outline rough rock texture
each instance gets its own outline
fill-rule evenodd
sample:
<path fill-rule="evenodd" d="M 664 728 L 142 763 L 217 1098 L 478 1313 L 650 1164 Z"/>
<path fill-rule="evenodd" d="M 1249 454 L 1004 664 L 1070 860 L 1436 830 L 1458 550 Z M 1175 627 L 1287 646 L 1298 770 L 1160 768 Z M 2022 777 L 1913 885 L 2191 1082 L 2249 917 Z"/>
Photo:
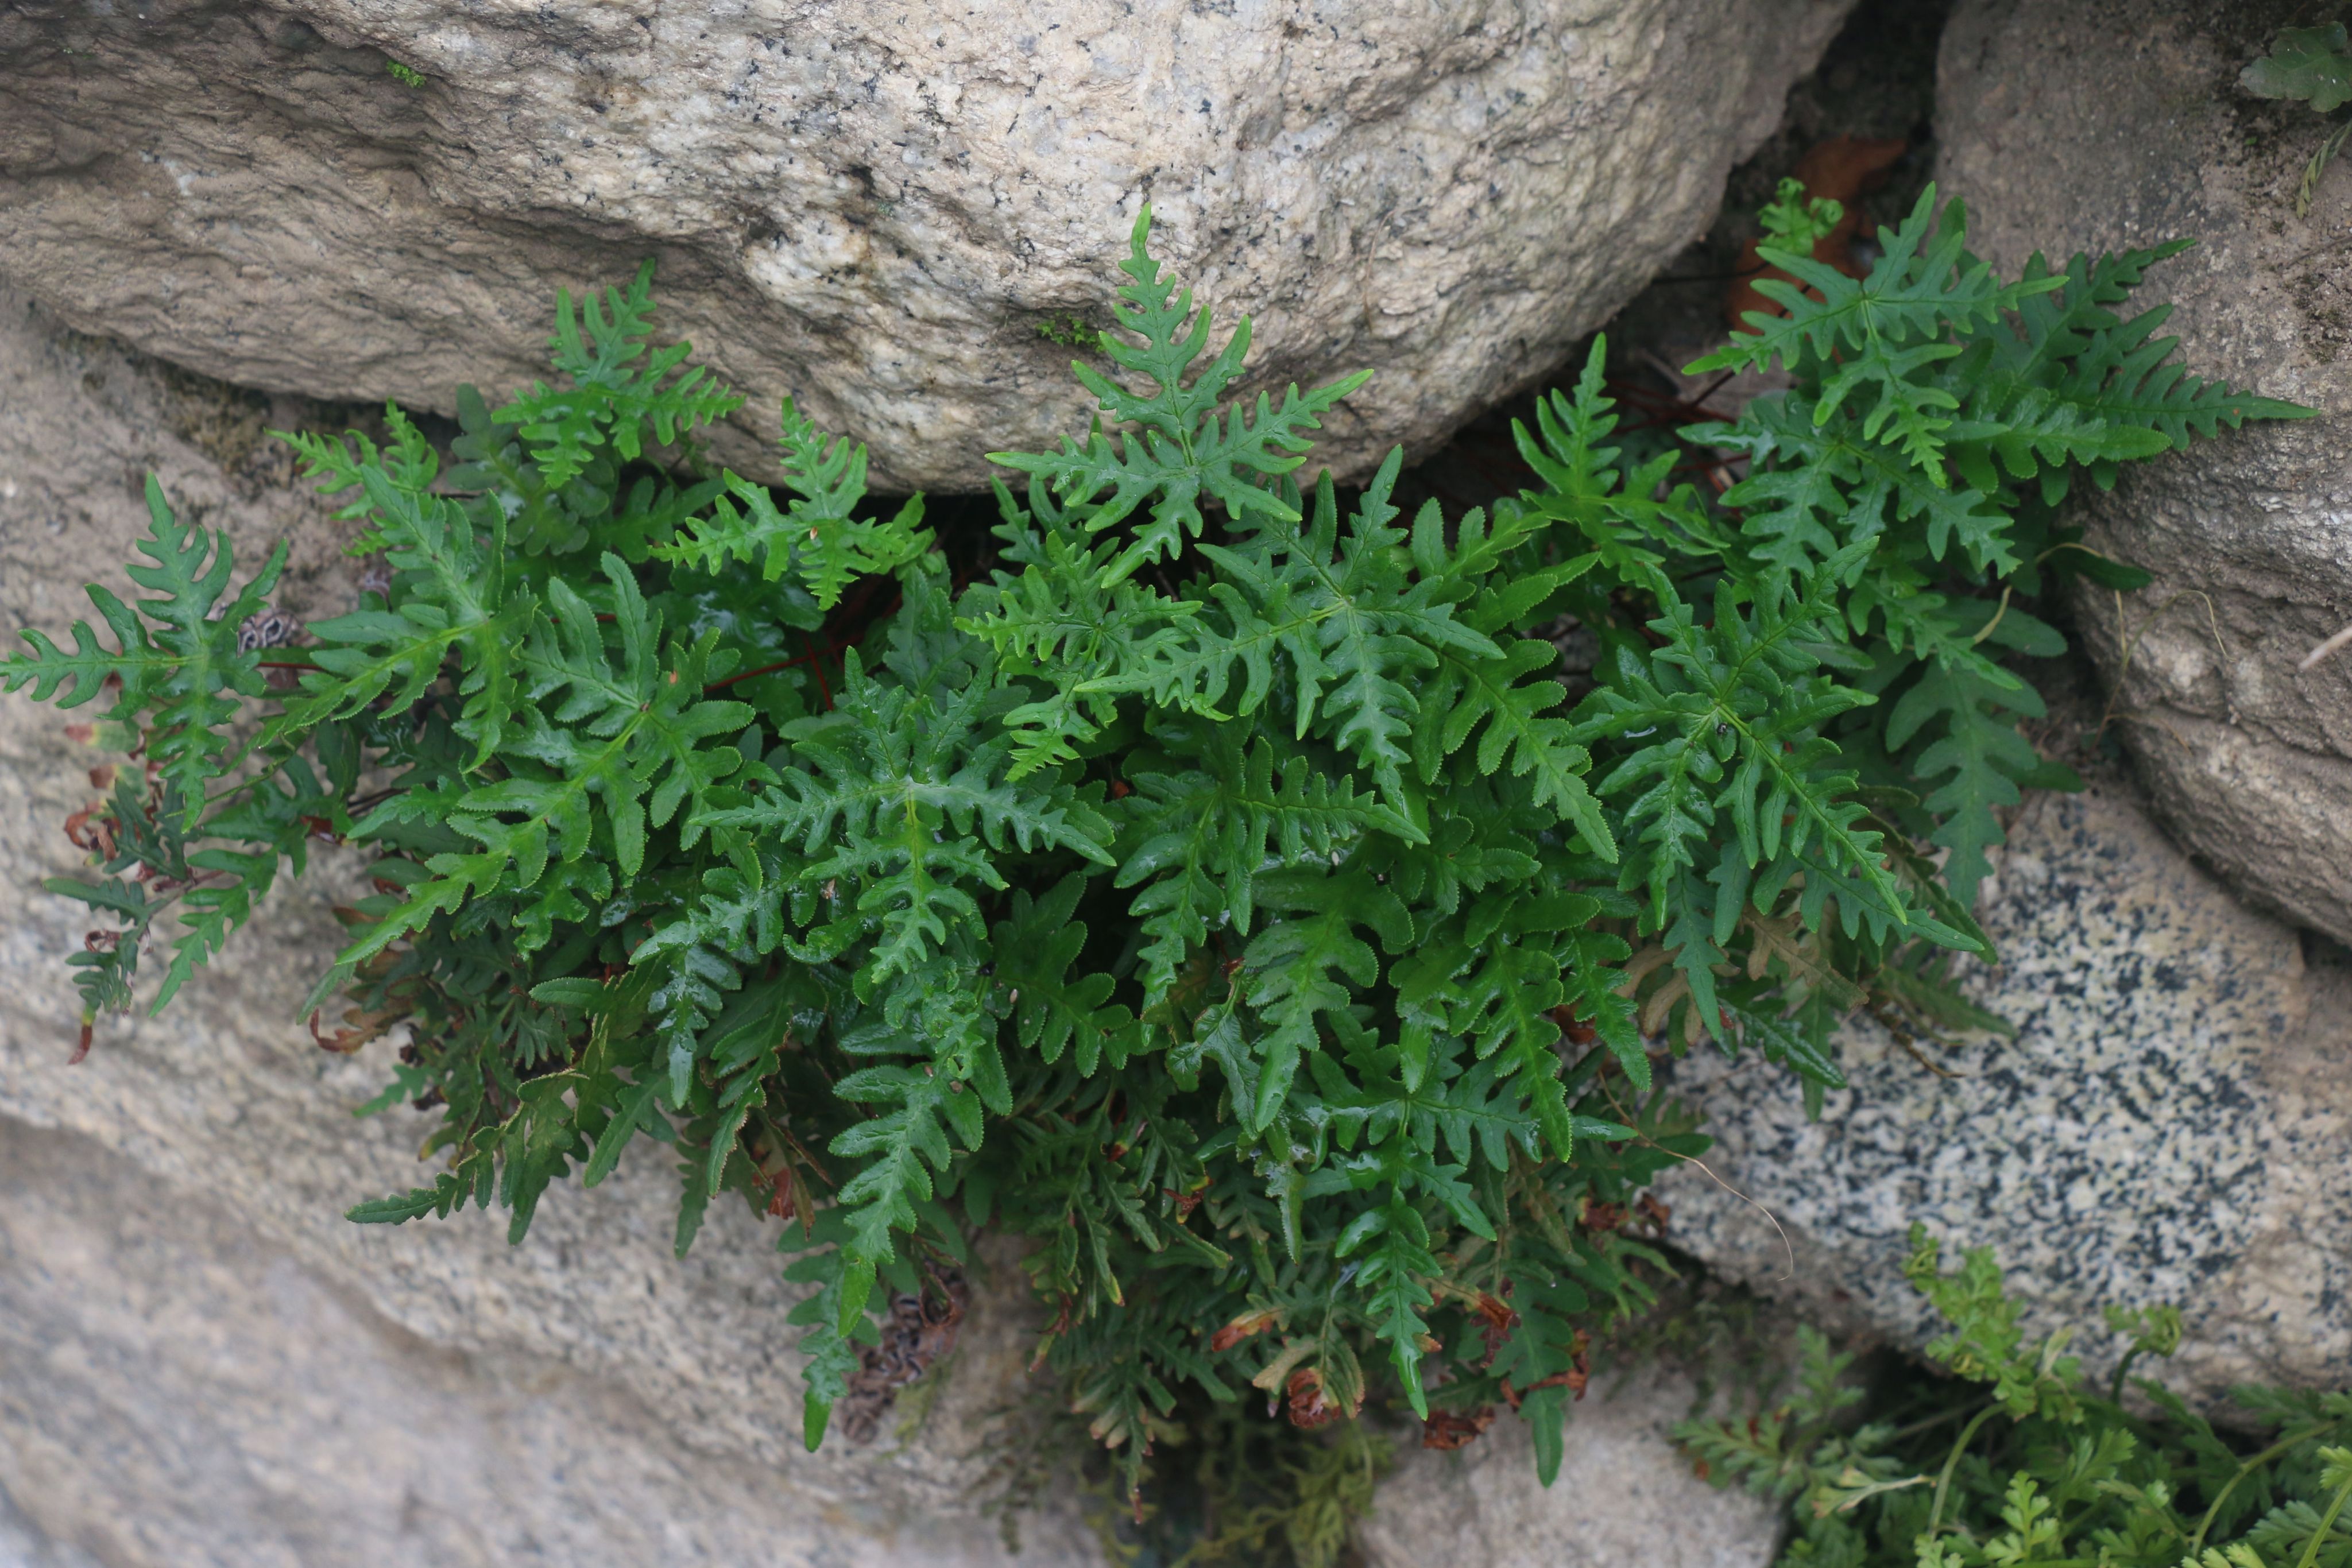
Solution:
<path fill-rule="evenodd" d="M 867 442 L 890 482 L 953 488 L 983 482 L 982 453 L 1083 429 L 1087 402 L 1042 329 L 1071 316 L 1104 324 L 1129 221 L 1148 198 L 1163 223 L 1162 249 L 1226 320 L 1255 314 L 1257 380 L 1273 387 L 1370 366 L 1381 374 L 1341 414 L 1320 459 L 1353 473 L 1397 442 L 1423 450 L 1500 394 L 1549 369 L 1708 222 L 1732 163 L 1774 128 L 1788 84 L 1809 67 L 1853 0 L 1013 0 L 1005 5 L 790 0 L 719 6 L 467 5 L 455 0 L 157 0 L 134 7 L 34 2 L 0 14 L 0 267 L 72 322 L 226 380 L 332 398 L 398 398 L 446 411 L 460 381 L 499 390 L 539 372 L 555 286 L 625 280 L 643 256 L 659 256 L 668 330 L 689 338 L 753 399 L 742 431 L 772 430 L 777 394 Z M 388 58 L 424 75 L 415 88 L 387 73 Z"/>
<path fill-rule="evenodd" d="M 2182 1306 L 2190 1339 L 2162 1375 L 2212 1407 L 2240 1381 L 2340 1388 L 2352 1375 L 2352 971 L 2288 925 L 2243 906 L 2175 849 L 2147 818 L 2126 784 L 2110 781 L 2082 796 L 2034 795 L 2021 810 L 1980 913 L 2005 961 L 1997 973 L 1976 967 L 1970 993 L 2018 1027 L 2017 1039 L 1926 1048 L 1960 1078 L 1938 1079 L 1866 1021 L 1845 1038 L 1849 1089 L 1828 1093 L 1822 1120 L 1809 1124 L 1793 1078 L 1752 1058 L 1734 1066 L 1702 1051 L 1676 1065 L 1675 1088 L 1706 1108 L 1717 1143 L 1706 1173 L 1686 1166 L 1664 1181 L 1677 1243 L 1750 1284 L 1916 1350 L 1938 1326 L 1899 1272 L 1908 1224 L 1923 1220 L 1948 1249 L 1992 1245 L 2037 1333 L 2076 1323 L 2087 1365 L 2111 1368 L 2115 1347 L 2098 1319 L 2104 1304 Z"/>
<path fill-rule="evenodd" d="M 1941 50 L 1938 114 L 1946 188 L 1969 198 L 1979 252 L 2013 269 L 2037 246 L 2060 256 L 2197 235 L 2198 248 L 2156 270 L 2142 298 L 2176 305 L 2171 322 L 2195 371 L 2324 411 L 2320 419 L 2248 430 L 2132 469 L 2113 494 L 2084 507 L 2093 546 L 2154 570 L 2158 582 L 2135 597 L 2085 594 L 2078 607 L 2092 650 L 2117 692 L 2129 741 L 2160 817 L 2179 840 L 2247 896 L 2342 939 L 2352 939 L 2352 655 L 2298 673 L 2300 658 L 2352 618 L 2352 160 L 2338 160 L 2321 182 L 2308 218 L 2295 217 L 2293 189 L 2328 127 L 2305 106 L 2248 99 L 2235 80 L 2284 22 L 2310 16 L 2287 0 L 1969 0 L 1957 9 Z"/>
<path fill-rule="evenodd" d="M 259 1235 L 246 1215 L 155 1182 L 95 1138 L 0 1124 L 0 1563 L 42 1568 L 89 1563 L 195 1568 L 414 1568 L 499 1563 L 858 1565 L 1008 1563 L 992 1524 L 970 1519 L 908 1518 L 868 1506 L 833 1511 L 789 1473 L 675 1436 L 613 1382 L 538 1354 L 458 1351 L 404 1330 L 349 1285 Z M 1092 1563 L 1097 1556 L 1032 1521 L 1023 1563 Z M 740 1331 L 761 1326 L 751 1301 L 708 1302 Z M 1018 1354 L 999 1343 L 980 1353 L 994 1360 Z"/>
<path fill-rule="evenodd" d="M 425 1119 L 404 1110 L 358 1123 L 348 1114 L 383 1078 L 387 1044 L 349 1060 L 319 1051 L 293 1011 L 334 943 L 329 904 L 348 896 L 349 863 L 287 887 L 161 1020 L 107 1019 L 89 1059 L 69 1068 L 77 1004 L 60 960 L 79 945 L 87 914 L 37 885 L 76 862 L 59 824 L 95 795 L 83 771 L 102 758 L 55 709 L 0 698 L 0 1553 L 21 1535 L 67 1564 L 79 1550 L 115 1568 L 200 1564 L 577 1563 L 1003 1563 L 995 1529 L 973 1512 L 1002 1406 L 1021 1396 L 1029 1318 L 1017 1269 L 979 1294 L 950 1377 L 920 1433 L 899 1451 L 801 1453 L 799 1377 L 769 1229 L 739 1207 L 716 1206 L 688 1261 L 670 1256 L 675 1178 L 660 1161 L 639 1162 L 594 1192 L 555 1195 L 519 1249 L 487 1215 L 392 1228 L 343 1222 L 350 1202 L 413 1185 Z M 152 467 L 184 513 L 229 528 L 250 560 L 289 532 L 298 548 L 280 605 L 299 617 L 344 607 L 353 590 L 339 532 L 251 433 L 320 413 L 193 382 L 100 342 L 58 333 L 20 298 L 0 298 L 0 624 L 62 631 L 89 576 L 131 592 L 119 566 L 145 521 L 138 490 Z M 1030 1520 L 1024 1563 L 1096 1563 L 1091 1536 L 1071 1517 Z"/>
<path fill-rule="evenodd" d="M 1655 1371 L 1599 1381 L 1573 1408 L 1560 1474 L 1549 1490 L 1537 1484 L 1526 1427 L 1506 1416 L 1467 1448 L 1447 1454 L 1412 1448 L 1383 1486 L 1374 1512 L 1358 1531 L 1369 1568 L 1427 1568 L 1446 1563 L 1478 1568 L 1616 1568 L 1637 1563 L 1666 1568 L 1764 1568 L 1775 1556 L 1782 1514 L 1777 1504 L 1739 1490 L 1719 1490 L 1700 1479 L 1671 1445 L 1670 1428 L 1693 1412 L 1693 1385 L 1679 1375 Z"/>

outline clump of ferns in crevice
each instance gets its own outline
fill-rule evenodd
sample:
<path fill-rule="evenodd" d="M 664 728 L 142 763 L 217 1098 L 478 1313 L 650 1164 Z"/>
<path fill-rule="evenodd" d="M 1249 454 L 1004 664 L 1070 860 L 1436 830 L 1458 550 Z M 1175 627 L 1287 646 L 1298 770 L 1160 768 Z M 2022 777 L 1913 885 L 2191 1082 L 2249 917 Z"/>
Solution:
<path fill-rule="evenodd" d="M 1979 1023 L 1943 975 L 1948 953 L 1991 954 L 1969 911 L 2006 804 L 2056 777 L 2015 727 L 2039 703 L 2000 655 L 2054 653 L 2057 635 L 2022 607 L 2057 569 L 2129 576 L 2070 546 L 2055 513 L 2070 485 L 2279 406 L 2181 375 L 2148 317 L 2113 314 L 2158 250 L 1998 279 L 1965 251 L 1961 214 L 1923 202 L 1863 281 L 1777 251 L 1786 319 L 1756 318 L 1709 365 L 1784 364 L 1797 384 L 1685 439 L 1750 465 L 1720 497 L 1676 482 L 1677 455 L 1621 465 L 1600 354 L 1520 436 L 1541 486 L 1456 518 L 1393 509 L 1394 455 L 1348 507 L 1328 480 L 1297 486 L 1318 421 L 1364 379 L 1227 407 L 1249 329 L 1208 357 L 1210 327 L 1134 235 L 1106 371 L 1075 366 L 1103 415 L 1052 453 L 1003 452 L 993 566 L 957 581 L 913 502 L 869 513 L 863 452 L 784 407 L 785 499 L 736 475 L 671 474 L 652 461 L 740 401 L 651 337 L 648 282 L 557 310 L 558 379 L 495 409 L 468 390 L 449 463 L 394 409 L 387 444 L 292 438 L 389 566 L 389 589 L 310 632 L 299 691 L 274 692 L 237 627 L 265 604 L 284 553 L 237 588 L 226 542 L 154 504 L 138 605 L 90 591 L 115 646 L 85 624 L 5 665 L 5 683 L 75 706 L 105 694 L 143 747 L 115 799 L 99 880 L 54 883 L 121 924 L 74 960 L 90 1016 L 124 1004 L 165 909 L 176 918 L 161 1007 L 323 832 L 377 855 L 348 947 L 313 998 L 349 993 L 355 1035 L 406 1022 L 413 1045 L 379 1103 L 434 1105 L 431 1183 L 352 1210 L 373 1223 L 501 1205 L 519 1238 L 552 1183 L 598 1184 L 625 1158 L 676 1164 L 681 1252 L 722 1195 L 782 1217 L 816 1443 L 890 1292 L 917 1292 L 991 1225 L 1036 1239 L 1026 1267 L 1053 1319 L 1039 1352 L 1132 1485 L 1186 1386 L 1213 1400 L 1272 1401 L 1302 1427 L 1353 1418 L 1371 1396 L 1470 1422 L 1508 1405 L 1550 1477 L 1590 1333 L 1643 1303 L 1642 1245 L 1613 1224 L 1655 1173 L 1705 1142 L 1652 1082 L 1652 1053 L 1712 1040 L 1838 1086 L 1832 1027 L 1858 1005 L 1927 1030 Z M 1598 686 L 1570 713 L 1538 628 L 1568 612 L 1601 639 Z"/>

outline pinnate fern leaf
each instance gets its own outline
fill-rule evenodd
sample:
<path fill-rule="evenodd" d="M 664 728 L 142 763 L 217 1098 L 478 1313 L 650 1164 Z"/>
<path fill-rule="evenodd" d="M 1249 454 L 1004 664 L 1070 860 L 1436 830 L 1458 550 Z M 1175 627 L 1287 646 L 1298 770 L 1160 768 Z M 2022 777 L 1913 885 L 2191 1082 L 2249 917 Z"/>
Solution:
<path fill-rule="evenodd" d="M 136 547 L 148 561 L 128 564 L 127 574 L 151 595 L 127 604 L 100 584 L 86 591 L 118 644 L 110 652 L 86 622 L 75 624 L 70 650 L 34 629 L 24 633 L 33 652 L 12 655 L 0 669 L 0 689 L 30 688 L 37 700 L 49 700 L 66 687 L 60 706 L 74 707 L 97 698 L 111 680 L 121 683 L 110 716 L 147 716 L 147 754 L 182 802 L 183 826 L 193 827 L 205 807 L 207 787 L 231 768 L 240 747 L 224 727 L 241 711 L 238 697 L 257 695 L 264 690 L 257 651 L 239 647 L 241 624 L 264 608 L 286 559 L 287 547 L 281 541 L 254 577 L 231 593 L 235 553 L 225 536 L 179 521 L 152 476 L 145 486 L 151 529 Z"/>
<path fill-rule="evenodd" d="M 782 406 L 783 474 L 794 498 L 780 510 L 766 488 L 730 473 L 724 476 L 726 494 L 713 497 L 711 518 L 689 523 L 679 539 L 653 550 L 658 558 L 716 574 L 730 561 L 758 562 L 766 580 L 772 582 L 793 570 L 823 610 L 832 610 L 851 582 L 863 576 L 890 572 L 924 554 L 931 535 L 919 527 L 924 510 L 920 496 L 911 498 L 887 521 L 860 518 L 855 514 L 866 496 L 866 450 L 862 444 L 825 436 L 786 398 Z"/>
<path fill-rule="evenodd" d="M 647 434 L 666 446 L 696 425 L 714 422 L 739 408 L 742 401 L 699 367 L 680 368 L 692 350 L 687 342 L 650 349 L 653 263 L 648 260 L 626 291 L 606 288 L 601 301 L 593 290 L 575 304 L 568 290 L 559 292 L 551 349 L 554 366 L 572 384 L 556 390 L 541 382 L 494 413 L 498 420 L 517 425 L 547 484 L 560 486 L 583 472 L 599 448 L 609 445 L 619 459 L 633 460 L 643 455 Z"/>
<path fill-rule="evenodd" d="M 1152 214 L 1147 204 L 1135 220 L 1114 318 L 1119 329 L 1143 340 L 1139 346 L 1104 332 L 1103 350 L 1120 368 L 1150 381 L 1151 391 L 1138 393 L 1080 362 L 1073 372 L 1122 430 L 1107 435 L 1098 423 L 1083 444 L 1066 438 L 1054 454 L 991 453 L 990 460 L 1047 480 L 1066 503 L 1088 507 L 1086 527 L 1099 531 L 1121 523 L 1149 500 L 1151 511 L 1129 544 L 1101 570 L 1106 586 L 1126 578 L 1151 562 L 1177 553 L 1204 528 L 1203 505 L 1214 502 L 1239 522 L 1296 522 L 1298 513 L 1266 483 L 1299 466 L 1323 415 L 1370 378 L 1367 371 L 1304 394 L 1291 387 L 1278 407 L 1261 392 L 1255 411 L 1238 403 L 1220 415 L 1218 401 L 1241 371 L 1251 336 L 1246 317 L 1209 365 L 1192 370 L 1212 334 L 1207 311 L 1194 309 L 1190 289 L 1180 290 L 1148 250 Z"/>

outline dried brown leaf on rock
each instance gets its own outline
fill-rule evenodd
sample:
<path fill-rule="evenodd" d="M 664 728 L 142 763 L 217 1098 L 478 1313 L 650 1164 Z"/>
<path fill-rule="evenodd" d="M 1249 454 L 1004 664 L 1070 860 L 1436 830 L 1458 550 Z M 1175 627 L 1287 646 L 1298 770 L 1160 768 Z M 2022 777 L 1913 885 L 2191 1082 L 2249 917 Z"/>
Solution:
<path fill-rule="evenodd" d="M 1493 1406 L 1482 1406 L 1467 1411 L 1436 1410 L 1424 1420 L 1422 1446 L 1425 1448 L 1445 1451 L 1458 1450 L 1482 1436 L 1494 1422 L 1496 1412 Z"/>

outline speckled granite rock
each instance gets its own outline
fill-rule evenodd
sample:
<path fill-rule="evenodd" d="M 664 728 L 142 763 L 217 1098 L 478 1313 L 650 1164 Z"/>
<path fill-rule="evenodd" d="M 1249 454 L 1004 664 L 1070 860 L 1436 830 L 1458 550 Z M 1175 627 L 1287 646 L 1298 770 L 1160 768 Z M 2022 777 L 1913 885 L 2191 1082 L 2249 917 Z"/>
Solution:
<path fill-rule="evenodd" d="M 2294 187 L 2327 127 L 2307 106 L 2252 99 L 2236 80 L 2284 22 L 2316 15 L 2282 0 L 1964 0 L 1944 37 L 1937 115 L 1946 188 L 1969 200 L 1974 247 L 2007 269 L 2040 247 L 2060 256 L 2197 236 L 2197 248 L 2155 270 L 2140 298 L 2176 307 L 2169 324 L 2196 370 L 2324 411 L 2317 420 L 2250 429 L 2128 470 L 2111 495 L 2084 499 L 2090 543 L 2157 573 L 2154 586 L 2125 600 L 2087 592 L 2076 606 L 2089 647 L 2118 693 L 2125 734 L 2164 825 L 2247 898 L 2352 941 L 2352 655 L 2300 673 L 2301 657 L 2352 618 L 2352 160 L 2338 160 L 2322 181 L 2307 219 L 2294 214 Z"/>
<path fill-rule="evenodd" d="M 1694 1387 L 1680 1375 L 1654 1370 L 1624 1377 L 1600 1379 L 1573 1408 L 1560 1474 L 1549 1490 L 1537 1483 L 1526 1427 L 1507 1417 L 1465 1449 L 1447 1453 L 1412 1448 L 1382 1487 L 1375 1511 L 1358 1531 L 1368 1568 L 1764 1568 L 1776 1555 L 1782 1517 L 1776 1504 L 1740 1490 L 1717 1489 L 1700 1479 L 1669 1439 L 1672 1427 L 1693 1413 Z"/>
<path fill-rule="evenodd" d="M 460 380 L 500 388 L 539 372 L 555 285 L 624 280 L 645 255 L 659 256 L 668 321 L 754 397 L 743 428 L 772 431 L 777 394 L 872 444 L 877 470 L 908 485 L 978 487 L 984 453 L 1083 428 L 1088 403 L 1039 328 L 1072 313 L 1104 320 L 1129 221 L 1148 197 L 1165 224 L 1160 246 L 1225 319 L 1256 314 L 1259 376 L 1274 387 L 1369 366 L 1381 373 L 1331 427 L 1322 460 L 1360 471 L 1397 441 L 1423 450 L 1504 391 L 1548 370 L 1708 221 L 1731 163 L 1774 128 L 1788 84 L 1809 67 L 1853 0 L 1007 0 L 998 5 L 807 0 L 724 5 L 484 5 L 466 0 L 161 0 L 113 7 L 37 0 L 0 12 L 0 256 L 16 280 L 83 326 L 226 380 L 344 399 L 390 395 L 446 411 Z M 418 88 L 387 74 L 388 58 L 424 74 Z"/>
<path fill-rule="evenodd" d="M 2190 862 L 2150 824 L 2126 785 L 2109 784 L 2080 797 L 2035 795 L 2022 810 L 1981 912 L 2005 961 L 1998 973 L 1977 969 L 1969 990 L 2017 1026 L 2019 1037 L 1939 1053 L 1960 1078 L 1937 1079 L 1866 1021 L 1846 1036 L 1847 1090 L 1829 1093 L 1822 1120 L 1809 1124 L 1792 1078 L 1752 1059 L 1734 1066 L 1706 1051 L 1676 1066 L 1674 1086 L 1707 1110 L 1718 1145 L 1706 1162 L 1721 1184 L 1687 1166 L 1661 1185 L 1675 1211 L 1674 1239 L 1711 1265 L 1824 1315 L 1916 1349 L 1937 1327 L 1899 1271 L 1908 1224 L 1923 1220 L 1948 1247 L 1992 1245 L 2037 1333 L 2074 1322 L 2089 1365 L 2112 1365 L 2113 1344 L 2097 1316 L 2104 1304 L 2182 1306 L 2190 1339 L 2163 1375 L 2210 1406 L 2239 1381 L 2342 1387 L 2352 1375 L 2352 967 L 2306 960 L 2297 931 L 2245 907 Z"/>

